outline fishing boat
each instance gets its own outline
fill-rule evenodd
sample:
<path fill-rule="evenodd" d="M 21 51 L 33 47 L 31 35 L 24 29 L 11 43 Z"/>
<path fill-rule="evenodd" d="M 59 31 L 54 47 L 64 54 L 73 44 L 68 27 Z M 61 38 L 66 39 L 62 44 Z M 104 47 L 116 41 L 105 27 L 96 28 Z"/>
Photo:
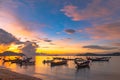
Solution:
<path fill-rule="evenodd" d="M 53 57 L 53 60 L 65 60 L 65 58 L 57 57 Z"/>
<path fill-rule="evenodd" d="M 21 66 L 26 65 L 35 65 L 35 61 L 31 61 L 29 62 L 23 62 L 20 64 Z"/>
<path fill-rule="evenodd" d="M 94 57 L 96 58 L 87 57 L 87 60 L 96 61 L 110 61 L 108 60 L 112 57 Z"/>
<path fill-rule="evenodd" d="M 43 60 L 44 65 L 46 63 L 50 63 L 54 60 Z"/>
<path fill-rule="evenodd" d="M 81 61 L 76 60 L 74 61 L 77 66 L 75 67 L 80 68 L 84 68 L 89 67 L 89 65 L 90 61 L 88 60 L 79 60 Z"/>
<path fill-rule="evenodd" d="M 3 59 L 3 63 L 7 62 L 16 63 L 20 61 L 21 59 L 18 58 L 14 59 L 9 59 L 11 58 L 7 59 L 9 60 Z"/>
<path fill-rule="evenodd" d="M 65 65 L 67 64 L 67 60 L 54 60 L 51 62 L 51 66 L 54 66 Z"/>
<path fill-rule="evenodd" d="M 24 59 L 23 60 L 21 59 L 15 62 L 13 62 L 21 66 L 26 65 L 35 65 L 35 61 L 32 61 L 32 57 Z"/>

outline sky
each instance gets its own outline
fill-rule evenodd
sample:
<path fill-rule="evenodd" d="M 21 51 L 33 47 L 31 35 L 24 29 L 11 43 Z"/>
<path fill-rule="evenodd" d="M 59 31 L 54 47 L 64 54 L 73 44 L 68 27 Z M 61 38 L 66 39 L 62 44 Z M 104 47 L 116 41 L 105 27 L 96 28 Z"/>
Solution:
<path fill-rule="evenodd" d="M 58 54 L 70 54 L 85 53 L 89 52 L 98 53 L 104 53 L 119 52 L 120 50 L 120 5 L 120 0 L 0 0 L 0 39 L 0 51 L 10 50 L 20 52 L 20 51 L 25 52 L 26 48 L 29 49 L 33 49 L 32 51 L 37 53 Z M 4 47 L 6 49 L 3 49 L 3 46 L 7 46 L 8 47 Z"/>

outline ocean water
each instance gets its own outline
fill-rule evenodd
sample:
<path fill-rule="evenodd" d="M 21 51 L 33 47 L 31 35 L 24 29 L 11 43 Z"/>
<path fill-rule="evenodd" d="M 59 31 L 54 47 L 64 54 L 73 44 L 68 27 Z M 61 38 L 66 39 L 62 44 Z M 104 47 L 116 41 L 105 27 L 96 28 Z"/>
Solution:
<path fill-rule="evenodd" d="M 14 64 L 8 63 L 2 64 L 2 62 L 0 62 L 0 66 L 3 66 L 10 69 L 11 70 L 19 73 L 28 75 L 40 78 L 44 80 L 120 80 L 120 57 L 118 56 L 113 56 L 110 60 L 109 62 L 92 62 L 90 63 L 90 67 L 88 68 L 76 69 L 76 64 L 75 66 L 74 61 L 68 61 L 68 64 L 67 65 L 57 66 L 51 67 L 50 64 L 43 64 L 43 62 L 41 61 L 48 59 L 52 59 L 52 56 L 36 56 L 35 61 L 36 59 L 36 61 L 35 65 L 27 66 L 21 66 Z M 61 57 L 70 58 L 75 58 L 78 56 L 63 56 Z M 82 57 L 80 58 L 84 58 L 86 57 Z"/>

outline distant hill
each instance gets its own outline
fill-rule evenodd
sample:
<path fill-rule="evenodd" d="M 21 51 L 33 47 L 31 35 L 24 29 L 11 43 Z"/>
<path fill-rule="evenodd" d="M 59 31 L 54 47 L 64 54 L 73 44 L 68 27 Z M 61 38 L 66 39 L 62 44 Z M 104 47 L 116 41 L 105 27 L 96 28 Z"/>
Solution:
<path fill-rule="evenodd" d="M 10 51 L 6 51 L 2 53 L 0 53 L 0 56 L 26 56 L 22 53 L 17 53 Z"/>
<path fill-rule="evenodd" d="M 75 56 L 120 56 L 120 52 L 116 52 L 114 53 L 102 54 L 89 53 L 82 54 L 78 54 Z"/>

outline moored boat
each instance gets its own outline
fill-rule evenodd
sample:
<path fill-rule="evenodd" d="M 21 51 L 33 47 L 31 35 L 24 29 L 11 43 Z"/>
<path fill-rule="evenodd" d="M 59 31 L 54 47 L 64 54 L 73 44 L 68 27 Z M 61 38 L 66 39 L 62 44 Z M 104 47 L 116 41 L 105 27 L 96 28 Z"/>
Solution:
<path fill-rule="evenodd" d="M 89 65 L 90 61 L 88 60 L 79 59 L 81 60 L 74 59 L 76 60 L 74 61 L 77 66 L 75 67 L 80 68 L 84 68 L 89 67 Z"/>
<path fill-rule="evenodd" d="M 46 63 L 50 63 L 54 60 L 43 60 L 44 65 Z"/>
<path fill-rule="evenodd" d="M 55 66 L 62 65 L 66 65 L 67 64 L 67 60 L 56 60 L 58 61 L 54 60 L 51 62 L 51 66 Z"/>
<path fill-rule="evenodd" d="M 87 60 L 96 61 L 110 61 L 108 60 L 112 57 L 94 57 L 96 58 L 87 57 Z"/>

